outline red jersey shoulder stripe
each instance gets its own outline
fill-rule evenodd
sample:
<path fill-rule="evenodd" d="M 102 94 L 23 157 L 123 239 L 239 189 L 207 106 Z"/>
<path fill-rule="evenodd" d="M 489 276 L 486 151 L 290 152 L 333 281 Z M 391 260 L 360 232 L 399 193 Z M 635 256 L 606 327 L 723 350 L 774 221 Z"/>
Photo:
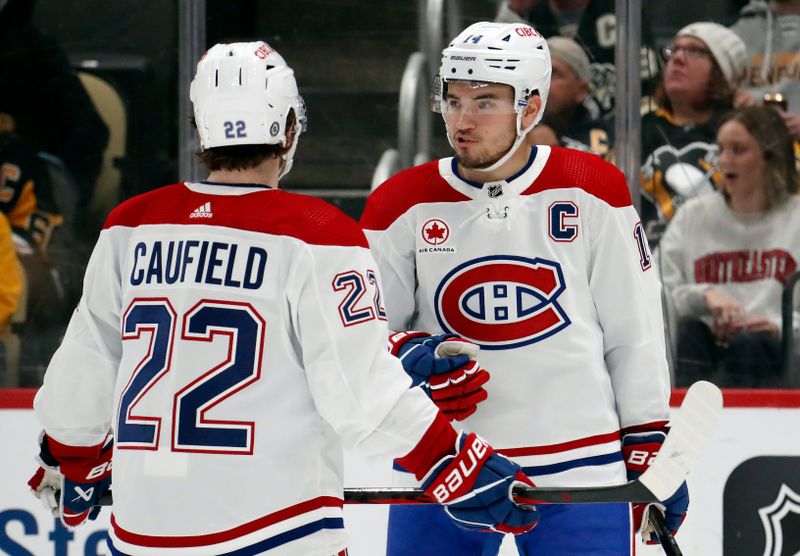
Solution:
<path fill-rule="evenodd" d="M 441 176 L 438 169 L 439 160 L 434 160 L 421 165 L 404 170 L 389 179 L 369 195 L 364 212 L 360 220 L 360 224 L 364 229 L 373 230 L 385 230 L 396 220 L 414 206 L 419 204 L 437 202 L 451 202 L 468 201 L 469 198 L 451 187 Z"/>
<path fill-rule="evenodd" d="M 605 444 L 610 442 L 619 441 L 621 437 L 619 430 L 609 433 L 601 434 L 589 437 L 580 438 L 556 444 L 513 448 L 505 448 L 497 449 L 496 451 L 508 457 L 514 457 L 553 454 L 571 450 Z"/>
<path fill-rule="evenodd" d="M 337 208 L 320 199 L 304 195 L 271 189 L 239 195 L 216 195 L 209 193 L 193 191 L 181 183 L 163 187 L 134 197 L 124 202 L 113 210 L 104 224 L 104 230 L 115 226 L 134 227 L 159 224 L 220 226 L 235 229 L 292 237 L 313 245 L 348 246 L 368 247 L 367 241 L 359 225 Z M 209 217 L 195 218 L 198 209 L 210 203 L 210 210 L 202 210 Z"/>
<path fill-rule="evenodd" d="M 225 542 L 250 534 L 265 528 L 322 508 L 342 508 L 344 502 L 341 498 L 322 496 L 293 505 L 228 530 L 208 534 L 188 536 L 168 536 L 148 535 L 131 532 L 125 529 L 117 522 L 114 513 L 111 517 L 111 524 L 117 538 L 124 542 L 135 545 L 156 548 L 184 548 L 208 546 Z"/>
<path fill-rule="evenodd" d="M 562 147 L 552 147 L 551 153 L 541 173 L 531 186 L 524 191 L 522 195 L 529 195 L 547 190 L 567 188 L 578 188 L 616 208 L 631 206 L 631 196 L 624 175 L 619 169 L 596 155 Z"/>

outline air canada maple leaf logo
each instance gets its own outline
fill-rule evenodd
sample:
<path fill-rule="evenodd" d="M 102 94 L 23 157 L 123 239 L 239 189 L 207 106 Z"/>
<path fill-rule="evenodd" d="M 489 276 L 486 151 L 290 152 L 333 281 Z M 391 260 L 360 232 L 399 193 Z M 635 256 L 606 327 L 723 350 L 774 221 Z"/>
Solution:
<path fill-rule="evenodd" d="M 450 234 L 449 226 L 442 220 L 433 218 L 425 222 L 422 227 L 422 237 L 425 242 L 431 245 L 440 245 L 446 242 Z"/>

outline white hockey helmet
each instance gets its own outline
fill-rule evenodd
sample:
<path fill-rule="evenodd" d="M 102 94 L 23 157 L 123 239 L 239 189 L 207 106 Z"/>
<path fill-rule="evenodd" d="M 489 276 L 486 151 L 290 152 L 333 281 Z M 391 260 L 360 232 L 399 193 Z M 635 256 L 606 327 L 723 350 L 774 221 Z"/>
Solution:
<path fill-rule="evenodd" d="M 264 41 L 245 43 L 216 44 L 198 62 L 196 74 L 189 90 L 202 149 L 224 146 L 264 144 L 279 145 L 290 150 L 283 156 L 284 164 L 281 176 L 289 172 L 300 134 L 306 129 L 306 115 L 304 102 L 299 94 L 293 71 L 281 56 Z M 294 113 L 296 123 L 292 144 L 288 145 L 286 122 L 290 112 Z"/>
<path fill-rule="evenodd" d="M 463 81 L 507 84 L 514 89 L 514 108 L 517 114 L 517 140 L 505 157 L 485 170 L 490 171 L 498 167 L 512 155 L 523 141 L 525 136 L 542 118 L 550 86 L 552 67 L 547 41 L 532 27 L 523 23 L 508 23 L 478 22 L 467 27 L 443 50 L 441 65 L 434 86 L 434 110 L 441 111 L 442 103 L 446 101 L 448 81 Z M 523 130 L 521 126 L 523 112 L 530 97 L 536 91 L 542 100 L 541 108 L 533 123 Z"/>

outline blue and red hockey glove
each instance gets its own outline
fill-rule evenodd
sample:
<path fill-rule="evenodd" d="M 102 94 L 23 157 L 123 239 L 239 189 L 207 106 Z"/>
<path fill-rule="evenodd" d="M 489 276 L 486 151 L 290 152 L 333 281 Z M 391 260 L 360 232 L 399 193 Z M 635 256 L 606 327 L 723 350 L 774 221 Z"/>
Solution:
<path fill-rule="evenodd" d="M 649 467 L 658 453 L 668 433 L 668 427 L 662 426 L 642 426 L 629 428 L 622 430 L 622 449 L 626 467 L 628 480 L 635 480 Z M 657 506 L 663 510 L 667 529 L 676 534 L 686 515 L 689 503 L 689 494 L 687 485 L 684 481 L 674 494 Z M 642 539 L 648 544 L 657 544 L 659 540 L 651 525 L 642 521 L 650 504 L 633 504 L 634 531 L 641 530 Z"/>
<path fill-rule="evenodd" d="M 68 527 L 75 527 L 82 524 L 88 519 L 95 520 L 100 512 L 99 498 L 111 488 L 111 458 L 113 450 L 113 442 L 109 437 L 105 443 L 89 447 L 68 446 L 60 443 L 43 433 L 40 439 L 40 452 L 38 458 L 40 467 L 28 482 L 33 492 L 54 515 L 60 517 L 63 524 Z M 56 492 L 60 492 L 60 500 L 57 500 Z"/>
<path fill-rule="evenodd" d="M 445 512 L 462 528 L 475 531 L 491 531 L 515 534 L 527 533 L 539 522 L 539 513 L 533 505 L 517 505 L 512 498 L 512 488 L 517 484 L 534 486 L 517 464 L 495 452 L 487 442 L 475 434 L 460 432 L 456 442 L 456 454 L 447 456 L 435 465 L 422 482 L 422 487 L 426 494 L 445 506 Z"/>
<path fill-rule="evenodd" d="M 473 359 L 480 348 L 476 345 L 452 334 L 432 336 L 424 332 L 407 331 L 393 334 L 389 339 L 389 351 L 401 360 L 403 367 L 412 379 L 412 386 L 420 386 L 449 420 L 462 420 L 473 414 L 477 409 L 477 405 L 489 396 L 483 386 L 490 379 L 490 374 Z"/>

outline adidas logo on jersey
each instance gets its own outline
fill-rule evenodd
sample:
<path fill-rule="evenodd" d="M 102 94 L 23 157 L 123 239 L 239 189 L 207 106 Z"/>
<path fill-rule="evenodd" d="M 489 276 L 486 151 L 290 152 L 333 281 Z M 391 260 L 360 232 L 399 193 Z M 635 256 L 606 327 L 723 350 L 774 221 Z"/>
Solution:
<path fill-rule="evenodd" d="M 189 216 L 189 218 L 211 218 L 213 215 L 210 202 L 207 202 L 195 209 Z"/>

